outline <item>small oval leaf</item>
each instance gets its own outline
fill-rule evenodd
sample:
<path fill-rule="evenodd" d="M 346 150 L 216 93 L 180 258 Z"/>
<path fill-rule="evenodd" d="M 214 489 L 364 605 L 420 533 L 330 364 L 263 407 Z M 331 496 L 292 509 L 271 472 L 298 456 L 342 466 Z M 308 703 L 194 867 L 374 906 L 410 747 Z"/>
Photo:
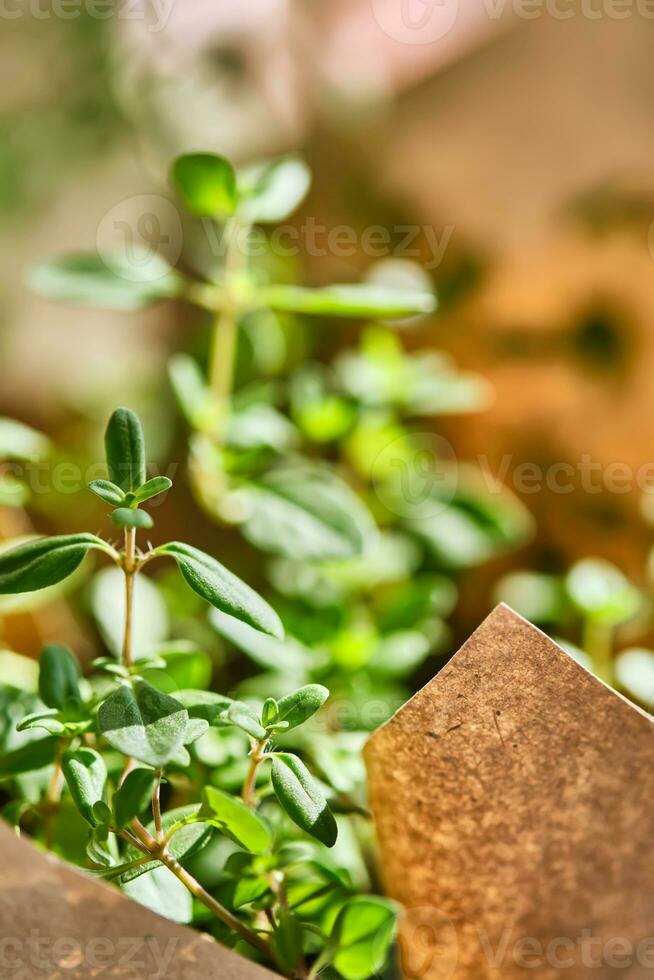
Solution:
<path fill-rule="evenodd" d="M 93 826 L 97 823 L 93 810 L 96 803 L 102 802 L 107 778 L 107 770 L 104 760 L 100 754 L 91 748 L 84 747 L 74 751 L 68 751 L 63 754 L 62 761 L 62 770 L 73 801 L 85 820 Z"/>
<path fill-rule="evenodd" d="M 232 215 L 236 208 L 238 198 L 235 171 L 229 162 L 223 157 L 210 153 L 195 153 L 181 156 L 174 161 L 172 168 L 172 180 L 188 211 L 195 216 L 203 217 L 224 218 Z"/>
<path fill-rule="evenodd" d="M 311 836 L 316 838 L 328 847 L 332 847 L 336 842 L 338 831 L 335 819 L 318 784 L 297 756 L 287 753 L 275 753 L 272 762 L 272 784 L 280 804 L 294 823 Z"/>
<path fill-rule="evenodd" d="M 279 721 L 284 721 L 288 723 L 288 728 L 292 729 L 301 725 L 320 709 L 329 697 L 329 690 L 324 686 L 317 684 L 309 684 L 281 698 L 278 702 Z"/>
<path fill-rule="evenodd" d="M 172 481 L 168 477 L 158 476 L 149 480 L 135 491 L 134 491 L 131 499 L 135 502 L 140 504 L 168 490 L 172 485 Z"/>
<path fill-rule="evenodd" d="M 104 480 L 95 480 L 88 484 L 88 489 L 106 502 L 114 506 L 118 506 L 124 502 L 125 496 L 121 488 L 110 481 Z"/>
<path fill-rule="evenodd" d="M 257 740 L 262 740 L 266 738 L 267 733 L 265 728 L 261 724 L 255 712 L 246 703 L 235 701 L 230 704 L 228 709 L 227 716 L 230 722 L 244 731 L 253 738 Z"/>
<path fill-rule="evenodd" d="M 276 310 L 296 313 L 353 318 L 402 318 L 417 314 L 433 313 L 437 305 L 435 297 L 432 293 L 399 288 L 383 287 L 365 283 L 338 285 L 315 289 L 290 285 L 272 285 L 261 290 L 260 297 L 263 306 Z"/>
<path fill-rule="evenodd" d="M 139 529 L 148 529 L 152 528 L 154 523 L 152 518 L 147 512 L 140 510 L 135 510 L 128 508 L 119 508 L 112 513 L 111 518 L 112 522 L 115 526 Z"/>
<path fill-rule="evenodd" d="M 70 703 L 79 704 L 81 700 L 79 681 L 81 674 L 80 668 L 77 661 L 68 648 L 60 645 L 48 645 L 43 650 L 40 657 L 39 686 L 39 694 L 41 699 L 47 707 L 61 711 Z"/>
<path fill-rule="evenodd" d="M 146 482 L 146 463 L 143 430 L 138 416 L 128 408 L 118 408 L 111 416 L 105 434 L 105 449 L 110 481 L 126 492 L 135 491 Z"/>
<path fill-rule="evenodd" d="M 134 818 L 140 816 L 149 804 L 154 792 L 156 781 L 155 772 L 151 769 L 136 768 L 130 772 L 114 795 L 112 801 L 116 826 L 118 829 L 122 829 Z"/>
<path fill-rule="evenodd" d="M 70 254 L 43 261 L 33 266 L 28 275 L 27 284 L 37 294 L 47 299 L 71 303 L 79 306 L 126 311 L 142 309 L 161 300 L 182 295 L 186 285 L 184 278 L 173 270 L 164 257 L 153 248 L 139 246 L 131 243 L 129 249 L 103 250 L 103 254 Z"/>
<path fill-rule="evenodd" d="M 236 843 L 253 853 L 259 854 L 268 850 L 272 842 L 271 834 L 265 823 L 241 801 L 214 787 L 206 787 L 204 791 L 204 801 L 198 816 L 204 821 L 214 826 Z"/>
<path fill-rule="evenodd" d="M 330 939 L 333 963 L 344 980 L 364 980 L 379 973 L 384 966 L 396 929 L 397 913 L 395 908 L 388 900 L 375 896 L 356 896 L 348 901 L 336 918 Z"/>
<path fill-rule="evenodd" d="M 196 548 L 179 542 L 172 542 L 156 549 L 156 554 L 169 555 L 175 559 L 182 575 L 190 587 L 213 606 L 263 632 L 281 638 L 285 635 L 281 622 L 274 610 L 252 589 L 217 561 Z"/>
<path fill-rule="evenodd" d="M 100 731 L 110 744 L 121 752 L 155 768 L 160 768 L 175 758 L 183 747 L 189 716 L 182 704 L 141 681 L 135 683 L 133 688 L 123 685 L 102 703 L 98 711 L 98 723 Z"/>
<path fill-rule="evenodd" d="M 107 550 L 107 546 L 100 538 L 88 533 L 37 539 L 0 553 L 0 594 L 16 594 L 35 591 L 54 585 L 71 575 L 81 563 L 90 549 Z"/>

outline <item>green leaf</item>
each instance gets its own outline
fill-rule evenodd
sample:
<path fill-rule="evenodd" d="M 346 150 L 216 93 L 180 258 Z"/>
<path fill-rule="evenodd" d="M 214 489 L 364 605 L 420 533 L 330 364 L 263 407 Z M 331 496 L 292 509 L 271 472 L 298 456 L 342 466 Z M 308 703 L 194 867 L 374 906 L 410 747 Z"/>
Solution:
<path fill-rule="evenodd" d="M 379 973 L 385 964 L 389 949 L 395 935 L 397 914 L 394 906 L 388 901 L 379 897 L 358 896 L 349 900 L 336 918 L 330 939 L 330 946 L 336 951 L 332 955 L 333 964 L 345 980 L 364 980 Z"/>
<path fill-rule="evenodd" d="M 230 722 L 244 731 L 253 738 L 257 740 L 265 739 L 267 734 L 266 730 L 261 724 L 255 712 L 246 703 L 235 701 L 229 705 L 227 716 Z"/>
<path fill-rule="evenodd" d="M 112 522 L 115 526 L 141 529 L 149 529 L 153 527 L 154 523 L 152 518 L 147 512 L 139 510 L 134 510 L 127 508 L 120 508 L 112 512 L 111 518 Z"/>
<path fill-rule="evenodd" d="M 315 658 L 314 653 L 301 645 L 291 637 L 280 640 L 260 632 L 240 621 L 217 610 L 211 610 L 209 617 L 210 623 L 223 638 L 238 648 L 260 666 L 284 672 L 293 676 L 300 674 L 300 679 Z"/>
<path fill-rule="evenodd" d="M 47 437 L 26 425 L 6 417 L 0 417 L 0 460 L 27 460 L 38 459 L 48 454 L 51 446 Z"/>
<path fill-rule="evenodd" d="M 238 175 L 238 185 L 243 201 L 239 209 L 240 213 L 253 223 L 277 223 L 286 219 L 296 210 L 305 198 L 311 183 L 311 173 L 307 164 L 298 157 L 286 157 L 262 164 L 253 165 L 240 171 Z"/>
<path fill-rule="evenodd" d="M 616 626 L 634 617 L 642 605 L 642 598 L 637 588 L 632 585 L 618 568 L 606 560 L 590 558 L 576 563 L 569 572 L 566 581 L 567 589 L 571 599 L 577 608 L 585 617 L 608 626 Z"/>
<path fill-rule="evenodd" d="M 81 701 L 79 682 L 81 674 L 79 665 L 75 657 L 66 647 L 58 645 L 48 645 L 43 650 L 40 657 L 39 692 L 41 699 L 47 707 L 62 710 L 71 703 L 78 705 Z"/>
<path fill-rule="evenodd" d="M 175 559 L 182 575 L 190 587 L 213 606 L 263 632 L 280 638 L 283 637 L 283 627 L 275 611 L 254 591 L 213 558 L 190 546 L 179 542 L 172 542 L 156 549 L 156 554 L 169 555 Z"/>
<path fill-rule="evenodd" d="M 166 867 L 159 865 L 146 876 L 131 879 L 121 887 L 128 897 L 161 916 L 173 922 L 181 924 L 189 924 L 193 917 L 193 897 L 184 884 Z"/>
<path fill-rule="evenodd" d="M 95 803 L 102 802 L 107 779 L 107 770 L 104 760 L 100 754 L 91 748 L 84 747 L 73 751 L 66 751 L 62 757 L 62 770 L 72 798 L 77 808 L 84 818 L 93 826 L 97 823 L 93 810 Z"/>
<path fill-rule="evenodd" d="M 654 706 L 654 651 L 644 648 L 629 648 L 618 655 L 615 662 L 615 674 L 619 685 L 630 697 L 646 707 L 651 714 Z"/>
<path fill-rule="evenodd" d="M 269 308 L 293 313 L 353 318 L 401 318 L 416 314 L 425 314 L 433 312 L 437 305 L 435 297 L 432 293 L 415 291 L 407 289 L 396 289 L 368 284 L 339 285 L 317 289 L 288 285 L 273 285 L 263 288 L 258 295 L 262 305 Z"/>
<path fill-rule="evenodd" d="M 271 473 L 246 492 L 251 511 L 244 524 L 244 533 L 250 542 L 263 550 L 289 558 L 319 561 L 351 557 L 361 553 L 374 537 L 375 529 L 371 516 L 355 493 L 344 483 L 327 470 L 301 466 L 285 468 Z"/>
<path fill-rule="evenodd" d="M 227 711 L 232 703 L 232 699 L 213 692 L 201 690 L 181 690 L 174 692 L 174 697 L 186 708 L 191 719 L 204 719 L 211 725 L 218 727 L 224 727 L 230 723 L 222 719 L 222 715 Z"/>
<path fill-rule="evenodd" d="M 59 719 L 59 712 L 55 708 L 50 710 L 37 712 L 29 715 L 22 719 L 20 723 L 16 725 L 16 731 L 21 732 L 36 729 L 41 729 L 46 731 L 53 735 L 59 735 L 65 733 L 65 726 Z"/>
<path fill-rule="evenodd" d="M 288 753 L 275 753 L 272 762 L 272 784 L 279 802 L 288 815 L 301 829 L 330 848 L 335 844 L 338 832 L 336 822 L 318 784 L 298 757 Z"/>
<path fill-rule="evenodd" d="M 122 489 L 110 481 L 102 480 L 95 480 L 88 484 L 88 489 L 110 505 L 117 506 L 123 503 L 125 499 L 125 495 Z"/>
<path fill-rule="evenodd" d="M 44 738 L 36 739 L 9 751 L 0 754 L 0 779 L 6 778 L 41 769 L 53 763 L 59 740 L 56 736 L 48 736 Z"/>
<path fill-rule="evenodd" d="M 238 880 L 235 887 L 233 902 L 234 908 L 239 908 L 257 900 L 270 891 L 270 886 L 268 880 L 264 877 L 243 877 Z"/>
<path fill-rule="evenodd" d="M 184 744 L 187 745 L 191 744 L 204 736 L 208 731 L 210 726 L 207 720 L 200 718 L 189 718 L 189 719 L 184 737 Z"/>
<path fill-rule="evenodd" d="M 162 256 L 152 249 L 131 244 L 130 249 L 103 250 L 102 256 L 92 253 L 71 254 L 38 263 L 31 268 L 26 283 L 32 291 L 47 299 L 66 302 L 76 305 L 112 310 L 127 311 L 139 310 L 161 300 L 183 295 L 186 283 L 183 277 L 176 273 Z"/>
<path fill-rule="evenodd" d="M 216 402 L 196 361 L 187 354 L 177 354 L 170 359 L 168 370 L 171 384 L 176 398 L 187 421 L 193 428 L 202 429 L 214 418 Z"/>
<path fill-rule="evenodd" d="M 167 491 L 172 485 L 172 480 L 163 476 L 158 476 L 149 480 L 131 494 L 130 503 L 140 504 L 158 495 Z"/>
<path fill-rule="evenodd" d="M 150 769 L 136 768 L 129 772 L 119 789 L 115 792 L 112 802 L 116 827 L 121 830 L 134 818 L 140 816 L 148 806 L 152 798 L 157 780 L 154 771 Z"/>
<path fill-rule="evenodd" d="M 111 868 L 115 866 L 117 862 L 117 856 L 115 852 L 115 839 L 109 836 L 108 828 L 104 825 L 100 825 L 93 828 L 86 849 L 86 854 L 92 862 L 105 868 Z"/>
<path fill-rule="evenodd" d="M 399 630 L 385 635 L 380 638 L 379 644 L 367 665 L 368 671 L 391 677 L 401 677 L 411 673 L 422 663 L 431 652 L 432 642 L 428 636 L 417 630 Z"/>
<path fill-rule="evenodd" d="M 146 668 L 145 663 L 140 672 L 144 680 L 163 692 L 171 694 L 176 697 L 175 691 L 189 689 L 206 689 L 210 687 L 213 665 L 211 657 L 192 643 L 180 640 L 156 647 L 152 652 L 154 657 L 161 661 L 155 669 Z"/>
<path fill-rule="evenodd" d="M 105 434 L 105 451 L 110 480 L 125 492 L 138 490 L 146 481 L 146 462 L 143 430 L 138 416 L 128 408 L 118 408 L 111 416 Z"/>
<path fill-rule="evenodd" d="M 560 623 L 570 610 L 570 604 L 566 595 L 564 582 L 561 576 L 531 571 L 515 571 L 501 578 L 494 589 L 494 601 L 505 603 L 529 621 L 537 624 Z"/>
<path fill-rule="evenodd" d="M 270 697 L 264 701 L 261 716 L 261 722 L 264 728 L 268 729 L 271 726 L 276 724 L 280 720 L 277 702 L 274 698 Z"/>
<path fill-rule="evenodd" d="M 272 841 L 271 833 L 265 823 L 241 801 L 215 787 L 205 787 L 202 806 L 198 814 L 199 818 L 215 827 L 232 840 L 252 853 L 261 854 L 270 848 Z"/>
<path fill-rule="evenodd" d="M 100 731 L 111 745 L 124 754 L 155 768 L 160 768 L 170 762 L 183 747 L 189 717 L 185 708 L 179 702 L 141 681 L 134 684 L 133 688 L 123 685 L 103 702 L 98 711 L 98 723 Z"/>
<path fill-rule="evenodd" d="M 37 539 L 0 553 L 0 594 L 13 594 L 36 591 L 58 583 L 72 574 L 81 563 L 88 551 L 95 548 L 106 551 L 108 546 L 99 538 L 88 533 Z"/>
<path fill-rule="evenodd" d="M 278 915 L 277 927 L 274 932 L 273 943 L 276 961 L 285 974 L 295 976 L 297 967 L 303 955 L 303 931 L 300 921 L 294 914 L 281 906 Z"/>
<path fill-rule="evenodd" d="M 97 825 L 109 827 L 111 825 L 113 816 L 110 808 L 104 800 L 100 800 L 93 804 L 92 813 Z"/>
<path fill-rule="evenodd" d="M 290 730 L 300 726 L 319 710 L 329 697 L 329 689 L 319 684 L 309 684 L 287 695 L 278 701 L 278 710 L 279 716 L 278 720 L 287 722 Z"/>
<path fill-rule="evenodd" d="M 202 217 L 225 218 L 234 214 L 238 200 L 236 174 L 230 163 L 223 157 L 209 153 L 194 153 L 178 157 L 173 164 L 171 174 L 173 182 L 186 208 L 191 214 Z"/>

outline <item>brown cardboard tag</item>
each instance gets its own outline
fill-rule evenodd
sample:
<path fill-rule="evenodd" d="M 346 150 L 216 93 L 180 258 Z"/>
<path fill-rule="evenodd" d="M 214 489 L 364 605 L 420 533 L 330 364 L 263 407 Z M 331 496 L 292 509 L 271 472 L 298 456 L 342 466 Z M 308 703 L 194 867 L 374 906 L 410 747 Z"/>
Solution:
<path fill-rule="evenodd" d="M 387 891 L 407 908 L 401 934 L 404 976 L 434 980 L 481 980 L 532 976 L 542 980 L 565 978 L 654 977 L 654 726 L 651 718 L 598 681 L 541 632 L 503 605 L 489 616 L 445 668 L 370 739 L 366 749 L 371 801 L 381 848 L 382 874 Z"/>
<path fill-rule="evenodd" d="M 0 980 L 65 980 L 89 980 L 96 977 L 106 980 L 186 980 L 275 980 L 276 975 L 226 949 L 200 933 L 172 923 L 123 896 L 119 890 L 82 874 L 52 857 L 39 853 L 32 844 L 16 837 L 7 825 L 0 822 Z"/>

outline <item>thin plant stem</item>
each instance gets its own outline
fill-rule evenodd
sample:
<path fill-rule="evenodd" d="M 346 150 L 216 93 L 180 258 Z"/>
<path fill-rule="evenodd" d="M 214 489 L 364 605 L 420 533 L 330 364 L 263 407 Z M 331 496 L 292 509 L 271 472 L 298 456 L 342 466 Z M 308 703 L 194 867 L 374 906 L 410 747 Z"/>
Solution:
<path fill-rule="evenodd" d="M 62 764 L 62 758 L 64 747 L 63 741 L 59 741 L 57 747 L 54 763 L 54 770 L 46 792 L 44 819 L 44 844 L 48 850 L 52 849 L 54 834 L 54 820 L 59 804 L 63 785 Z"/>
<path fill-rule="evenodd" d="M 188 890 L 218 918 L 236 933 L 247 943 L 260 951 L 267 957 L 272 959 L 272 952 L 269 942 L 250 929 L 208 893 L 190 873 L 180 865 L 178 861 L 165 849 L 158 855 L 160 861 L 186 886 Z"/>
<path fill-rule="evenodd" d="M 134 818 L 131 822 L 130 827 L 133 832 L 140 841 L 149 849 L 156 848 L 159 844 L 137 818 Z"/>
<path fill-rule="evenodd" d="M 251 758 L 249 768 L 244 783 L 242 791 L 242 800 L 248 806 L 253 808 L 256 802 L 255 797 L 256 777 L 259 766 L 267 757 L 264 751 L 267 738 L 255 743 L 251 753 Z"/>
<path fill-rule="evenodd" d="M 135 557 L 136 541 L 136 528 L 125 528 L 125 548 L 123 566 L 125 577 L 125 623 L 122 656 L 123 666 L 130 668 L 133 663 L 133 648 L 132 644 L 133 628 L 133 608 L 134 586 L 136 571 Z"/>
<path fill-rule="evenodd" d="M 162 774 L 160 770 L 156 772 L 156 783 L 152 799 L 152 809 L 157 841 L 161 843 L 164 837 L 162 826 L 162 821 L 160 799 L 161 778 Z"/>
<path fill-rule="evenodd" d="M 133 847 L 149 858 L 151 857 L 150 850 L 143 844 L 128 830 L 125 829 L 120 832 L 120 836 L 125 840 Z"/>
<path fill-rule="evenodd" d="M 151 857 L 149 854 L 126 863 L 117 868 L 110 869 L 106 869 L 99 874 L 106 880 L 111 880 L 116 877 L 119 877 L 126 872 L 145 865 L 151 862 Z"/>
<path fill-rule="evenodd" d="M 241 246 L 241 237 L 246 242 L 249 228 L 235 217 L 226 224 L 224 233 L 226 237 L 226 250 L 224 270 L 224 285 L 227 295 L 220 311 L 216 316 L 212 334 L 208 374 L 209 386 L 217 400 L 220 416 L 218 426 L 214 433 L 215 440 L 219 445 L 223 442 L 229 420 L 231 395 L 233 384 L 238 334 L 238 323 L 241 310 L 234 288 L 236 280 L 247 264 L 247 249 Z"/>

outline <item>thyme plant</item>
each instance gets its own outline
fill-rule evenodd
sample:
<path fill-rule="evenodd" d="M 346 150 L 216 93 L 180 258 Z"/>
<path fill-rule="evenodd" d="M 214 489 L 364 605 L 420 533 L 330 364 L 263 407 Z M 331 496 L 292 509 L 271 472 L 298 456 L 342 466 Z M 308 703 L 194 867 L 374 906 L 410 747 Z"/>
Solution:
<path fill-rule="evenodd" d="M 159 475 L 148 480 L 142 427 L 135 413 L 121 407 L 111 416 L 105 438 L 108 479 L 92 481 L 88 488 L 111 508 L 111 521 L 123 536 L 119 545 L 87 532 L 28 540 L 0 554 L 0 595 L 22 594 L 54 586 L 72 574 L 90 552 L 97 552 L 121 570 L 124 581 L 124 629 L 120 657 L 95 660 L 93 678 L 83 678 L 78 661 L 67 647 L 49 644 L 40 655 L 38 694 L 30 705 L 20 700 L 19 743 L 0 755 L 0 782 L 13 787 L 15 800 L 4 816 L 26 825 L 49 846 L 57 844 L 54 826 L 58 810 L 69 797 L 87 826 L 85 866 L 144 900 L 138 884 L 149 878 L 152 888 L 161 890 L 164 912 L 181 892 L 205 910 L 214 927 L 201 915 L 195 917 L 222 940 L 294 977 L 311 978 L 329 966 L 349 980 L 368 977 L 383 965 L 394 931 L 395 911 L 385 899 L 358 895 L 350 879 L 325 857 L 337 841 L 338 825 L 327 800 L 334 792 L 311 773 L 300 756 L 278 746 L 281 736 L 306 724 L 330 696 L 325 686 L 310 683 L 279 697 L 266 697 L 259 709 L 204 688 L 167 691 L 147 678 L 165 677 L 166 662 L 151 656 L 138 657 L 134 647 L 136 585 L 145 567 L 158 560 L 173 560 L 187 587 L 224 616 L 262 635 L 281 640 L 284 629 L 277 614 L 262 598 L 215 559 L 186 543 L 142 544 L 138 534 L 154 527 L 146 504 L 169 489 L 172 481 Z M 249 760 L 240 796 L 191 778 L 193 746 L 212 729 L 239 731 L 250 743 Z M 214 840 L 208 885 L 192 872 L 192 862 Z M 38 793 L 21 800 L 29 775 L 37 779 Z"/>
<path fill-rule="evenodd" d="M 271 601 L 285 619 L 286 643 L 269 642 L 212 612 L 211 623 L 231 648 L 236 647 L 267 672 L 260 685 L 279 689 L 291 675 L 300 683 L 323 682 L 350 708 L 345 729 L 371 729 L 389 716 L 411 691 L 405 681 L 429 654 L 443 649 L 448 638 L 446 621 L 456 601 L 456 575 L 527 539 L 531 529 L 528 514 L 510 494 L 486 488 L 475 469 L 447 458 L 447 443 L 425 432 L 423 418 L 478 410 L 489 395 L 482 379 L 459 371 L 448 358 L 432 350 L 405 351 L 399 328 L 411 330 L 438 307 L 434 291 L 426 277 L 396 286 L 385 279 L 312 288 L 296 285 L 275 244 L 274 230 L 302 204 L 312 180 L 304 161 L 289 157 L 237 169 L 227 160 L 209 152 L 177 157 L 170 169 L 171 182 L 188 217 L 188 260 L 182 271 L 171 267 L 157 247 L 69 255 L 37 264 L 30 273 L 30 284 L 40 295 L 75 304 L 131 310 L 176 298 L 200 310 L 209 340 L 201 357 L 178 352 L 170 361 L 170 379 L 189 430 L 189 477 L 195 496 L 212 520 L 238 527 L 251 547 L 250 556 L 268 579 Z M 358 344 L 327 362 L 292 355 L 293 337 L 312 351 L 322 323 L 354 322 L 365 324 Z M 378 708 L 366 723 L 361 717 L 372 703 Z M 253 679 L 249 692 L 264 693 Z"/>

